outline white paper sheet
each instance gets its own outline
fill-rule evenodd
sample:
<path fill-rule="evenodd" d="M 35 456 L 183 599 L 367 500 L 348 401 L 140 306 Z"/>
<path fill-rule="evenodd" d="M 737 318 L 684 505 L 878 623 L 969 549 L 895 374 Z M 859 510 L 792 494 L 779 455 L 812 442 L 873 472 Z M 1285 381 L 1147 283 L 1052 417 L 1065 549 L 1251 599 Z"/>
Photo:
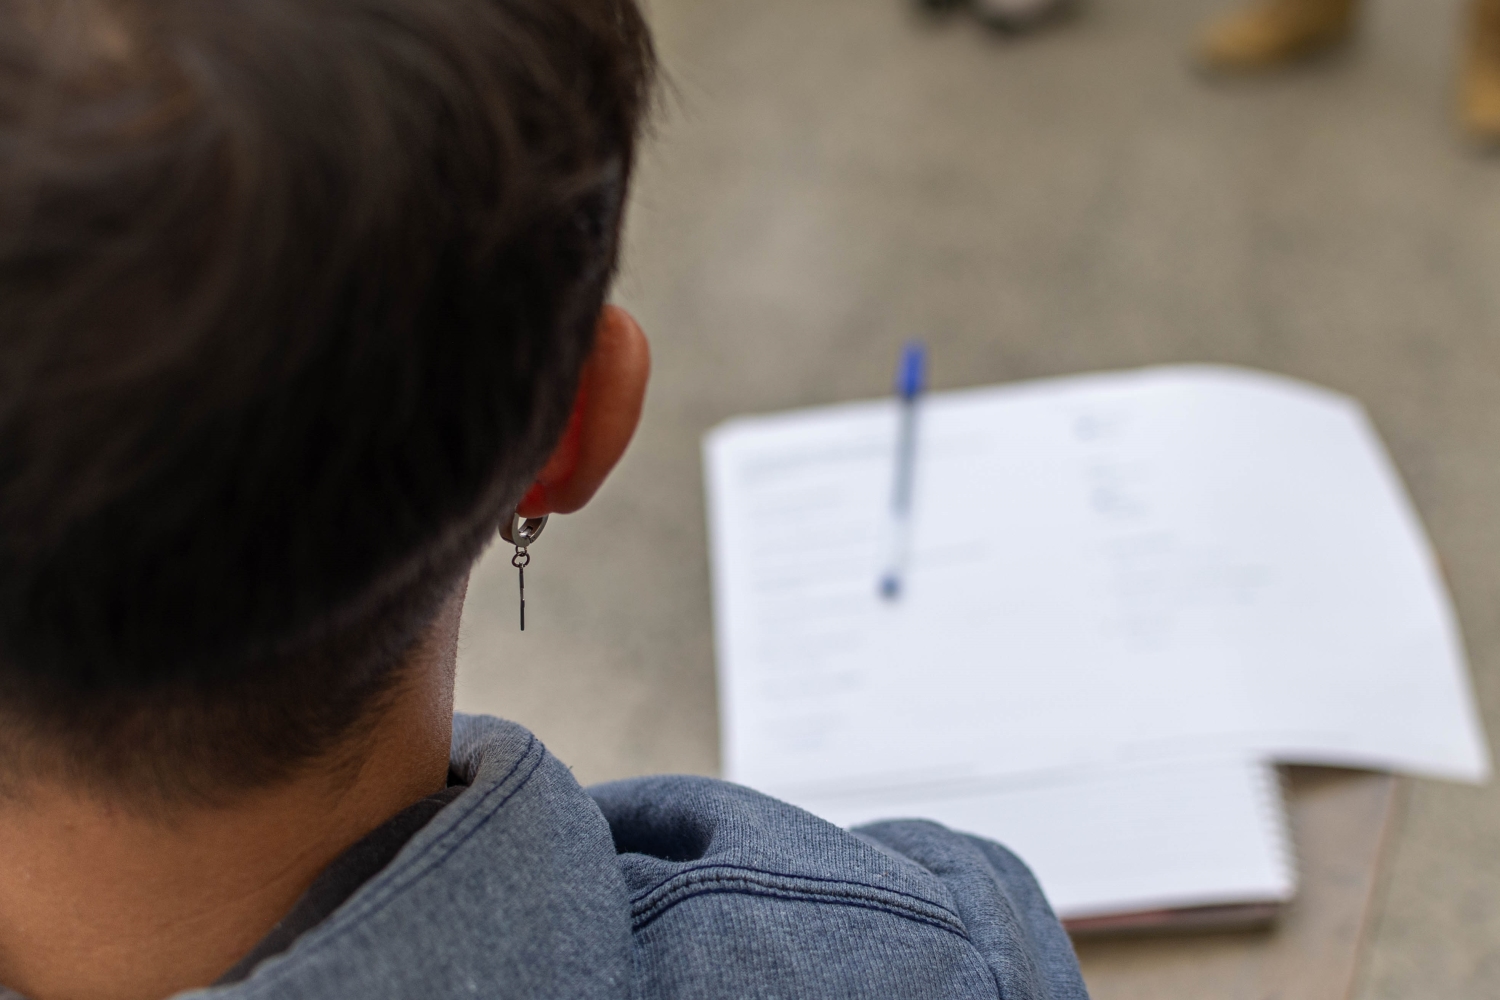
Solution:
<path fill-rule="evenodd" d="M 922 404 L 910 570 L 903 599 L 892 604 L 876 596 L 876 577 L 891 488 L 895 406 L 886 400 L 730 422 L 711 433 L 706 448 L 726 775 L 757 787 L 805 794 L 1038 771 L 1080 764 L 1234 754 L 1299 762 L 1373 766 L 1476 781 L 1488 774 L 1488 753 L 1471 696 L 1458 632 L 1431 550 L 1395 472 L 1360 407 L 1346 397 L 1287 379 L 1240 370 L 1193 366 L 1052 380 L 927 397 Z"/>
<path fill-rule="evenodd" d="M 959 787 L 941 785 L 858 794 L 802 797 L 795 803 L 839 825 L 852 826 L 889 818 L 923 818 L 1003 843 L 1029 865 L 1058 915 L 1065 919 L 1211 905 L 1287 902 L 1295 895 L 1296 873 L 1278 778 L 1269 765 L 1235 760 L 1205 760 L 1078 769 Z"/>

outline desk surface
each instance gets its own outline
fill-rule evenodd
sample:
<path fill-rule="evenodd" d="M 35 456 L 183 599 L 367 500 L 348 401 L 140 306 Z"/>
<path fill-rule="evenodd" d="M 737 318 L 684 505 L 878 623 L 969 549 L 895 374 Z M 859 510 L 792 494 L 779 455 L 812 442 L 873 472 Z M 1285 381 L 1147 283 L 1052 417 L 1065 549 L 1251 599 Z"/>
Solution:
<path fill-rule="evenodd" d="M 1316 768 L 1287 768 L 1288 804 L 1299 865 L 1299 895 L 1271 929 L 1249 932 L 1084 940 L 1077 947 L 1093 1000 L 1157 1000 L 1164 997 L 1215 998 L 1219 1000 L 1343 1000 L 1352 995 L 1361 948 L 1379 880 L 1382 855 L 1397 813 L 1401 784 L 1389 775 Z"/>

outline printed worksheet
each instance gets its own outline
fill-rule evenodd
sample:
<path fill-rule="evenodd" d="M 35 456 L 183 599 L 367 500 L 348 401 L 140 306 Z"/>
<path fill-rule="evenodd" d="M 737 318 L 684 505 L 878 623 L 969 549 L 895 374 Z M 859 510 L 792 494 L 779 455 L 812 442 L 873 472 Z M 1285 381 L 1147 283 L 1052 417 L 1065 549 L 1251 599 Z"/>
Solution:
<path fill-rule="evenodd" d="M 1473 781 L 1486 777 L 1490 759 L 1472 698 L 1459 631 L 1432 550 L 1398 476 L 1360 405 L 1345 396 L 1285 378 L 1237 369 L 1191 366 L 1067 378 L 927 396 L 919 405 L 914 508 L 904 591 L 896 601 L 876 593 L 884 540 L 889 538 L 897 408 L 883 401 L 729 421 L 705 443 L 725 770 L 732 779 L 794 797 L 1085 766 L 1219 755 L 1385 768 Z"/>

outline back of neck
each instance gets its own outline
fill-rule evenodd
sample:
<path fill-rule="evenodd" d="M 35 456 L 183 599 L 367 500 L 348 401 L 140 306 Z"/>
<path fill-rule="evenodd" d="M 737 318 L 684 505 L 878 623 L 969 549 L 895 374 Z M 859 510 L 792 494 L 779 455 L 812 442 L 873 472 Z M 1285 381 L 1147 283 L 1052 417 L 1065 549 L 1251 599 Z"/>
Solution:
<path fill-rule="evenodd" d="M 251 793 L 222 808 L 185 808 L 168 816 L 151 816 L 60 787 L 33 787 L 20 797 L 0 803 L 0 983 L 33 1000 L 151 1000 L 212 983 L 247 953 L 289 910 L 328 864 L 357 840 L 411 804 L 445 787 L 447 775 L 452 711 L 452 659 L 405 685 L 357 752 L 354 766 L 317 766 L 281 786 Z"/>

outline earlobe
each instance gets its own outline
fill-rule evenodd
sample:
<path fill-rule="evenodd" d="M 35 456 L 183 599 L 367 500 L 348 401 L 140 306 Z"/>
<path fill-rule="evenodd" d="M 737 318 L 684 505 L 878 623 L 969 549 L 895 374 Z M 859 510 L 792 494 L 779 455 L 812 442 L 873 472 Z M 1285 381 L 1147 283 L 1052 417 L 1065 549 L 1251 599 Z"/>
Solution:
<path fill-rule="evenodd" d="M 638 324 L 624 309 L 607 305 L 600 316 L 593 348 L 582 369 L 572 412 L 559 443 L 516 510 L 523 517 L 572 512 L 587 504 L 624 453 L 639 421 L 650 370 L 649 346 Z"/>

